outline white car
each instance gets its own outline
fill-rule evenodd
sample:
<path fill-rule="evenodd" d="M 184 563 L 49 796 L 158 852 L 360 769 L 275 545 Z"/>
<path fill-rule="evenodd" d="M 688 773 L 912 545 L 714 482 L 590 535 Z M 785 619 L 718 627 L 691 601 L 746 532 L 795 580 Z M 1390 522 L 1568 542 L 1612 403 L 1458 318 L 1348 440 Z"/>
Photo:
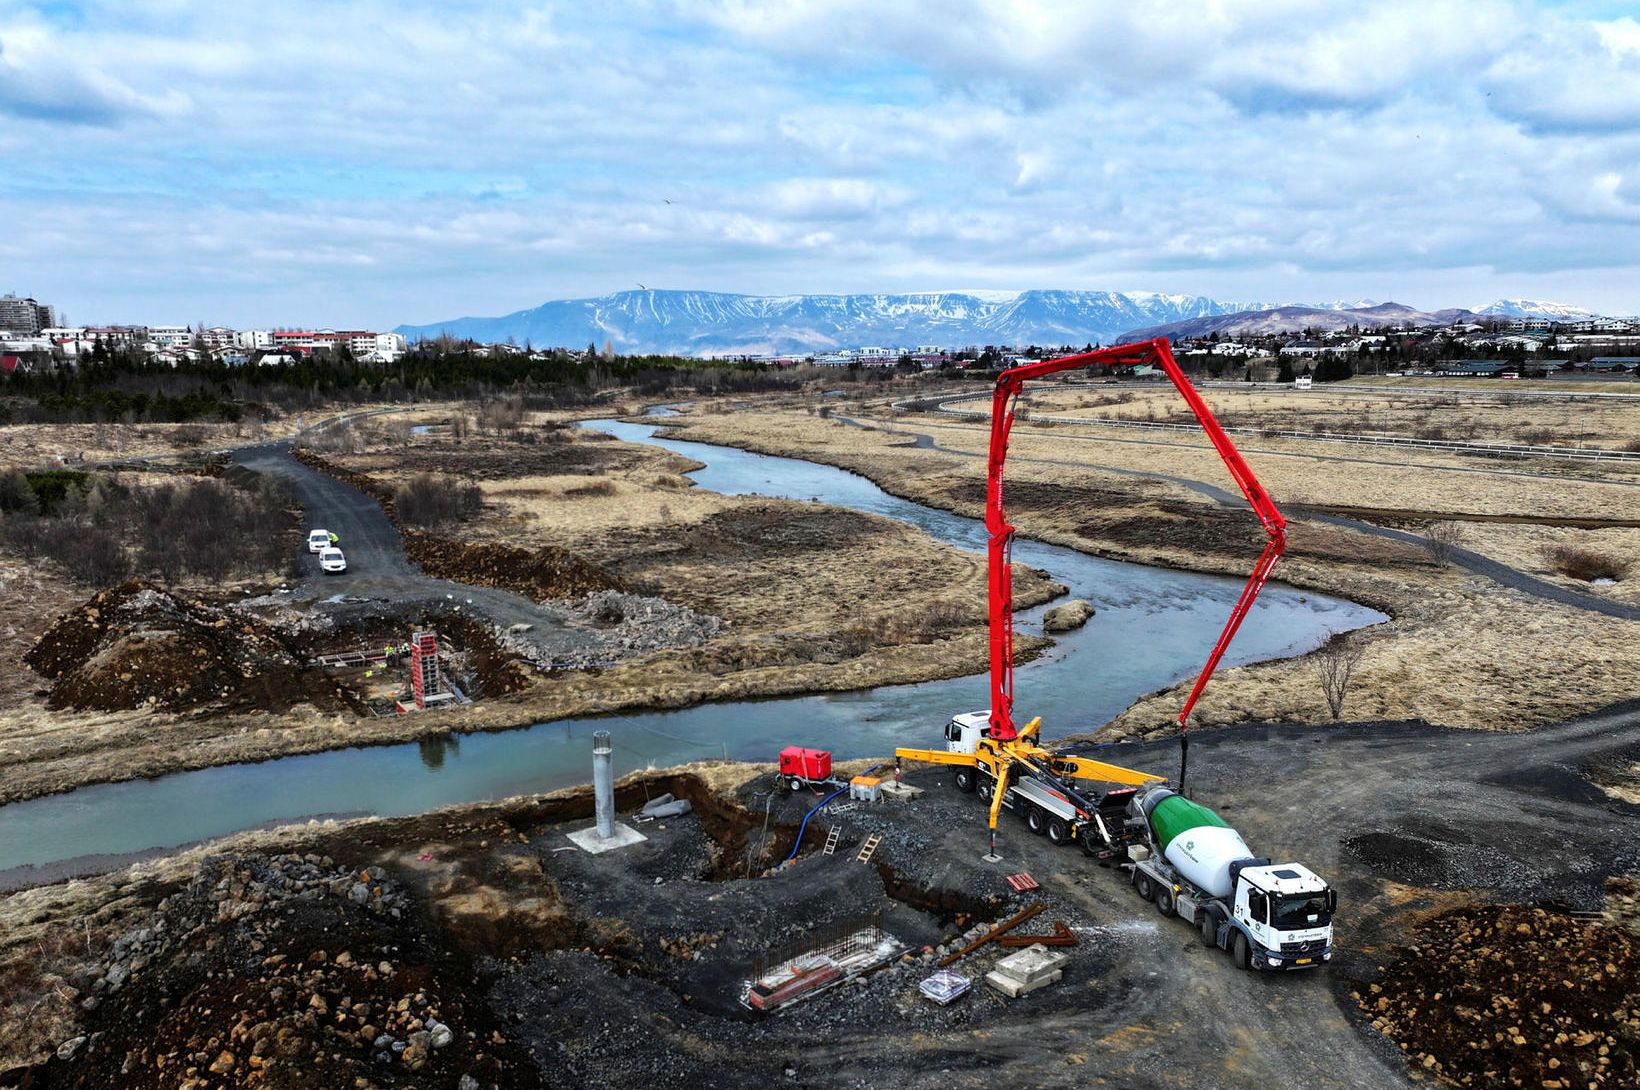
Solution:
<path fill-rule="evenodd" d="M 322 529 L 313 529 L 307 537 L 307 548 L 310 553 L 320 553 L 331 546 L 330 534 L 328 530 Z"/>
<path fill-rule="evenodd" d="M 347 571 L 347 562 L 343 553 L 339 548 L 326 546 L 319 554 L 319 562 L 322 570 L 327 573 L 341 573 Z"/>

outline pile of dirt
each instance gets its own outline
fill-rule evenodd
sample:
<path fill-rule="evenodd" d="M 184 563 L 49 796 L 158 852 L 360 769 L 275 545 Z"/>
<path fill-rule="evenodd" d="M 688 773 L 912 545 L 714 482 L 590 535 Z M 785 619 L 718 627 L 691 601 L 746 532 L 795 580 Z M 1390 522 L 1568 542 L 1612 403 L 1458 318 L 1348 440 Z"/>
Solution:
<path fill-rule="evenodd" d="M 32 1070 L 29 1085 L 56 1087 L 188 1088 L 417 1087 L 433 1088 L 538 1087 L 540 1082 L 524 1056 L 507 1044 L 488 1011 L 470 962 L 425 939 L 412 898 L 379 867 L 351 871 L 320 855 L 224 856 L 205 860 L 189 883 L 71 979 L 83 1013 L 78 1034 L 59 1043 L 55 1058 Z"/>
<path fill-rule="evenodd" d="M 304 701 L 327 711 L 348 706 L 348 698 L 319 672 L 305 668 L 281 639 L 262 623 L 197 601 L 188 601 L 137 580 L 99 593 L 56 620 L 24 657 L 28 664 L 51 681 L 48 707 L 111 711 L 147 707 L 176 711 L 214 707 L 223 709 L 284 711 Z"/>
<path fill-rule="evenodd" d="M 1640 1082 L 1640 939 L 1623 929 L 1526 906 L 1473 906 L 1442 914 L 1417 929 L 1414 944 L 1386 969 L 1379 981 L 1354 994 L 1375 1028 L 1398 1041 L 1415 1066 L 1458 1086 L 1541 1088 L 1545 1090 L 1632 1087 Z"/>
<path fill-rule="evenodd" d="M 535 600 L 573 598 L 598 591 L 627 589 L 622 581 L 596 565 L 562 549 L 551 546 L 530 550 L 495 544 L 471 543 L 408 532 L 404 538 L 406 556 L 430 576 L 470 584 L 504 589 Z"/>

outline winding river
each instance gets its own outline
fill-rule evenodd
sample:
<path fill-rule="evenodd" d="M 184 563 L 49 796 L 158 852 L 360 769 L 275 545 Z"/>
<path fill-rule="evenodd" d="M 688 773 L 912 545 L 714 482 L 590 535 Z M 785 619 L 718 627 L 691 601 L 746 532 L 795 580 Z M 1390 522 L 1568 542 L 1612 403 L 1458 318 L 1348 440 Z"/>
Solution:
<path fill-rule="evenodd" d="M 0 808 L 0 887 L 24 883 L 32 868 L 61 864 L 61 872 L 103 869 L 114 859 L 206 840 L 249 828 L 325 815 L 407 815 L 447 805 L 555 789 L 587 781 L 592 730 L 612 730 L 618 772 L 714 757 L 771 760 L 781 746 L 794 743 L 826 748 L 841 758 L 886 754 L 897 744 L 933 744 L 950 713 L 987 706 L 987 678 L 976 676 L 836 694 L 709 704 L 682 710 L 563 720 L 511 731 L 457 735 L 425 742 L 340 750 L 176 773 L 148 780 L 94 785 Z M 1094 620 L 1015 673 L 1022 713 L 1042 716 L 1047 739 L 1089 730 L 1112 718 L 1137 697 L 1197 672 L 1240 589 L 1239 580 L 1108 561 L 1054 546 L 1019 539 L 1013 558 L 1048 572 L 1098 609 Z M 949 544 L 971 551 L 984 547 L 982 523 L 892 497 L 864 478 L 828 466 L 657 436 L 654 426 L 595 420 L 584 426 L 677 452 L 705 465 L 691 475 L 698 486 L 726 494 L 756 494 L 832 504 L 902 520 Z M 1385 620 L 1384 615 L 1353 603 L 1275 584 L 1267 587 L 1226 658 L 1225 666 L 1305 653 L 1336 633 Z M 1039 624 L 1041 608 L 1019 616 L 1023 631 Z"/>

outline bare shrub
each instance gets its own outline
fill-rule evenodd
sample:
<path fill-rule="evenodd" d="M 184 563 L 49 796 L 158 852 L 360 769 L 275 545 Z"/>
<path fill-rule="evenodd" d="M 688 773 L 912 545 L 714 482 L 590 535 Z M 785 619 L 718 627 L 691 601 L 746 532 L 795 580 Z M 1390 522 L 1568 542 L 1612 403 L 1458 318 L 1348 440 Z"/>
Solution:
<path fill-rule="evenodd" d="M 525 413 L 524 406 L 521 398 L 497 398 L 488 400 L 481 404 L 478 414 L 478 423 L 480 428 L 498 434 L 516 432 L 521 426 Z"/>
<path fill-rule="evenodd" d="M 617 490 L 613 482 L 607 479 L 600 478 L 581 485 L 572 486 L 564 490 L 563 495 L 567 498 L 579 498 L 614 495 Z"/>
<path fill-rule="evenodd" d="M 1444 567 L 1449 565 L 1455 550 L 1462 546 L 1464 539 L 1463 527 L 1458 523 L 1451 521 L 1439 521 L 1431 524 L 1424 533 L 1424 545 L 1432 560 L 1437 564 Z"/>
<path fill-rule="evenodd" d="M 676 475 L 668 474 L 656 475 L 652 482 L 655 487 L 667 490 L 681 490 L 690 487 L 687 479 Z"/>
<path fill-rule="evenodd" d="M 1603 554 L 1588 548 L 1562 545 L 1546 549 L 1546 555 L 1553 569 L 1563 575 L 1586 582 L 1601 579 L 1619 580 L 1625 577 L 1630 568 L 1630 563 L 1624 559 Z"/>
<path fill-rule="evenodd" d="M 0 520 L 0 533 L 8 547 L 16 551 L 18 555 L 31 560 L 40 556 L 47 546 L 48 524 L 44 518 L 29 514 L 10 514 Z"/>
<path fill-rule="evenodd" d="M 408 525 L 423 528 L 433 528 L 468 518 L 482 510 L 483 500 L 482 490 L 476 485 L 445 476 L 421 472 L 397 489 L 394 498 L 394 507 L 401 521 Z"/>
<path fill-rule="evenodd" d="M 38 510 L 39 504 L 34 491 L 22 469 L 13 469 L 0 476 L 0 513 L 32 513 Z"/>
<path fill-rule="evenodd" d="M 1328 708 L 1334 721 L 1341 718 L 1349 690 L 1364 650 L 1361 644 L 1346 633 L 1338 633 L 1329 638 L 1314 655 L 1317 673 Z"/>
<path fill-rule="evenodd" d="M 54 527 L 48 545 L 49 554 L 78 582 L 99 587 L 120 583 L 131 574 L 132 562 L 117 538 L 107 531 L 94 526 L 82 526 L 70 521 L 61 521 Z"/>

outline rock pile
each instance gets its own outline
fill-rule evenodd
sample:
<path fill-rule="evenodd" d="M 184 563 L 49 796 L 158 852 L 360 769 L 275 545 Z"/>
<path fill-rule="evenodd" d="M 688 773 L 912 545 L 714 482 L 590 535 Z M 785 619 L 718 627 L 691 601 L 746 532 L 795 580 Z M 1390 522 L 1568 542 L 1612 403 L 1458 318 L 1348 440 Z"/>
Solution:
<path fill-rule="evenodd" d="M 705 615 L 657 597 L 647 597 L 615 590 L 605 590 L 585 595 L 570 605 L 573 615 L 602 626 L 603 651 L 612 657 L 623 657 L 667 648 L 697 646 L 710 640 L 723 631 L 723 621 L 715 616 Z"/>
<path fill-rule="evenodd" d="M 462 999 L 442 995 L 438 975 L 407 942 L 411 900 L 378 866 L 354 871 L 312 854 L 213 858 L 204 862 L 188 886 L 164 899 L 150 917 L 115 940 L 103 959 L 77 978 L 88 1032 L 62 1041 L 56 1058 L 79 1069 L 64 1085 L 173 1086 L 195 1090 L 235 1087 L 493 1085 L 501 1068 L 490 1036 L 464 1030 Z"/>
<path fill-rule="evenodd" d="M 1640 939 L 1622 929 L 1523 906 L 1480 906 L 1448 912 L 1421 927 L 1412 946 L 1374 982 L 1354 995 L 1377 1030 L 1398 1041 L 1414 1067 L 1463 1087 L 1528 1087 L 1534 1090 L 1599 1090 L 1640 1085 Z"/>

